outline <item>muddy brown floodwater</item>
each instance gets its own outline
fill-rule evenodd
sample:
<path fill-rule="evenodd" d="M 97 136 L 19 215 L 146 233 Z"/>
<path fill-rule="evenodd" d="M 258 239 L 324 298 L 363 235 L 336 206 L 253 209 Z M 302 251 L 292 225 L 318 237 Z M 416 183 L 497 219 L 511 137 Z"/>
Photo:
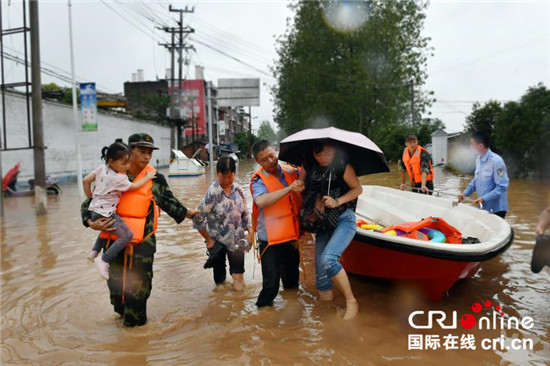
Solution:
<path fill-rule="evenodd" d="M 64 185 L 61 196 L 49 196 L 48 216 L 35 217 L 32 199 L 27 197 L 5 199 L 5 215 L 1 222 L 1 364 L 58 365 L 137 365 L 240 364 L 263 365 L 294 364 L 402 365 L 507 364 L 536 365 L 549 363 L 550 283 L 550 268 L 533 275 L 529 269 L 537 217 L 549 197 L 549 182 L 512 179 L 509 191 L 510 210 L 507 219 L 515 231 L 515 241 L 504 254 L 484 263 L 474 278 L 457 283 L 440 303 L 424 303 L 406 288 L 378 280 L 351 276 L 351 284 L 360 305 L 360 314 L 352 321 L 342 322 L 338 316 L 338 308 L 346 303 L 339 293 L 333 305 L 319 303 L 314 286 L 314 253 L 312 244 L 307 245 L 304 252 L 305 271 L 299 291 L 281 291 L 272 308 L 257 309 L 254 303 L 261 287 L 261 269 L 250 252 L 246 257 L 245 290 L 240 293 L 232 291 L 230 284 L 214 286 L 211 270 L 204 270 L 205 248 L 200 236 L 186 220 L 177 226 L 165 213 L 161 216 L 158 229 L 152 294 L 148 304 L 148 323 L 143 327 L 125 328 L 109 303 L 107 287 L 92 264 L 85 259 L 97 234 L 81 225 L 79 209 L 80 201 L 75 184 Z M 458 317 L 471 311 L 472 304 L 487 301 L 501 305 L 506 318 L 533 318 L 533 325 L 528 329 L 466 330 L 452 329 L 417 330 L 411 327 L 407 319 L 413 310 L 441 310 L 450 316 L 455 310 Z M 188 207 L 196 207 L 209 183 L 209 174 L 201 177 L 169 179 L 173 192 Z M 453 175 L 437 170 L 436 189 L 459 193 L 472 177 Z M 441 343 L 428 350 L 409 350 L 409 335 L 437 335 Z M 398 187 L 398 172 L 361 177 L 362 183 Z M 248 180 L 257 166 L 251 161 L 241 161 L 236 182 L 245 187 L 249 204 Z M 482 340 L 502 337 L 504 345 L 482 349 Z M 475 338 L 474 349 L 467 349 L 460 338 L 468 333 Z M 449 334 L 459 340 L 446 339 Z"/>

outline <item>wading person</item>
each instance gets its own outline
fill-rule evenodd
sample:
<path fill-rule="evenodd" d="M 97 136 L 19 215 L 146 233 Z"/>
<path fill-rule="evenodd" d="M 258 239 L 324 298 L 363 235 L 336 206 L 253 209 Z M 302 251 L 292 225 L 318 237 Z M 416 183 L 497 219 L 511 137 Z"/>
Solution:
<path fill-rule="evenodd" d="M 230 157 L 226 156 L 219 159 L 216 166 L 217 179 L 208 189 L 198 207 L 199 214 L 194 217 L 194 226 L 204 238 L 210 256 L 204 268 L 213 268 L 214 283 L 221 284 L 226 280 L 226 255 L 229 263 L 229 272 L 233 279 L 233 287 L 240 292 L 244 286 L 244 261 L 245 251 L 237 244 L 244 239 L 251 244 L 253 240 L 253 232 L 249 222 L 247 205 L 242 188 L 235 184 L 236 162 Z"/>
<path fill-rule="evenodd" d="M 131 157 L 131 151 L 128 146 L 120 141 L 118 141 L 102 149 L 102 160 L 106 163 L 101 165 L 83 179 L 83 188 L 87 197 L 92 199 L 89 206 L 91 213 L 91 220 L 95 221 L 100 218 L 112 218 L 116 221 L 112 233 L 119 238 L 106 249 L 101 246 L 105 243 L 99 235 L 94 246 L 87 259 L 95 260 L 100 273 L 105 279 L 109 279 L 109 263 L 133 240 L 133 234 L 126 224 L 116 213 L 121 194 L 129 190 L 139 189 L 156 176 L 156 170 L 148 171 L 144 177 L 134 182 L 130 182 L 126 173 L 130 165 Z M 105 249 L 102 256 L 97 257 L 101 249 Z M 91 183 L 96 183 L 92 194 Z"/>
<path fill-rule="evenodd" d="M 191 218 L 198 212 L 188 210 L 174 197 L 163 175 L 158 173 L 154 180 L 150 180 L 143 186 L 136 190 L 126 192 L 122 194 L 116 212 L 127 224 L 133 231 L 135 245 L 130 245 L 110 263 L 108 284 L 111 302 L 115 311 L 122 316 L 123 324 L 127 326 L 143 325 L 147 322 L 146 305 L 152 289 L 153 261 L 156 250 L 156 227 L 158 207 L 164 211 L 178 223 L 182 222 L 186 217 Z M 159 149 L 154 146 L 154 141 L 148 134 L 140 133 L 129 136 L 128 144 L 132 152 L 132 160 L 126 173 L 130 181 L 137 181 L 154 169 L 149 163 L 152 157 L 152 151 Z M 112 231 L 109 227 L 115 223 L 114 219 L 101 218 L 95 221 L 91 220 L 91 215 L 88 209 L 90 203 L 89 199 L 82 204 L 81 211 L 84 226 L 89 226 L 95 230 Z M 114 239 L 107 232 L 102 234 L 105 241 Z"/>
<path fill-rule="evenodd" d="M 272 145 L 267 140 L 262 140 L 255 143 L 252 147 L 253 156 L 260 167 L 251 178 L 251 190 L 253 201 L 252 223 L 258 239 L 263 281 L 262 288 L 256 303 L 257 307 L 271 306 L 278 293 L 281 280 L 284 289 L 298 288 L 299 283 L 299 253 L 296 242 L 300 235 L 299 223 L 298 218 L 302 201 L 300 194 L 304 188 L 303 182 L 298 180 L 299 174 L 297 169 L 289 165 L 281 166 L 278 162 L 278 157 Z"/>
<path fill-rule="evenodd" d="M 536 239 L 532 254 L 531 267 L 533 273 L 539 273 L 543 269 L 545 265 L 550 267 L 550 235 L 545 235 L 546 230 L 550 227 L 550 205 L 541 212 L 535 231 Z"/>
<path fill-rule="evenodd" d="M 430 153 L 426 149 L 419 145 L 417 136 L 413 134 L 408 134 L 405 139 L 405 147 L 400 161 L 398 165 L 401 172 L 401 181 L 400 190 L 406 190 L 406 175 L 408 174 L 410 181 L 411 187 L 414 192 L 430 194 L 434 191 L 433 178 L 433 170 Z"/>
<path fill-rule="evenodd" d="M 550 206 L 547 206 L 541 213 L 538 220 L 535 231 L 535 235 L 538 236 L 543 235 L 548 228 L 550 228 Z"/>
<path fill-rule="evenodd" d="M 333 301 L 333 281 L 346 298 L 346 308 L 343 319 L 352 319 L 358 312 L 358 304 L 353 294 L 348 277 L 339 260 L 342 254 L 351 242 L 356 232 L 356 221 L 355 210 L 358 196 L 362 193 L 362 188 L 352 165 L 347 162 L 344 151 L 334 142 L 330 140 L 317 140 L 313 145 L 312 151 L 304 157 L 303 169 L 299 179 L 305 181 L 304 201 L 300 219 L 304 230 L 316 233 L 315 240 L 316 287 L 319 291 L 321 300 L 326 301 Z"/>
<path fill-rule="evenodd" d="M 508 208 L 507 192 L 509 181 L 506 166 L 502 158 L 490 149 L 490 141 L 489 137 L 486 133 L 478 131 L 473 133 L 470 139 L 470 146 L 477 154 L 474 177 L 463 193 L 458 196 L 459 202 L 462 202 L 465 198 L 476 192 L 478 198 L 474 201 L 474 205 L 482 204 L 483 209 L 489 211 L 498 216 L 505 218 Z"/>

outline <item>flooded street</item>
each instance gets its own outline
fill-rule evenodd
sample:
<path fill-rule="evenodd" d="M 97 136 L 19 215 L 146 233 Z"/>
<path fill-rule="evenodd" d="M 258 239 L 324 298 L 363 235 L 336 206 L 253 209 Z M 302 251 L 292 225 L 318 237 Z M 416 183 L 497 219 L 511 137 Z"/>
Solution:
<path fill-rule="evenodd" d="M 530 264 L 536 220 L 550 193 L 549 182 L 530 180 L 511 180 L 509 192 L 510 210 L 506 219 L 515 230 L 515 241 L 504 254 L 484 263 L 474 278 L 457 283 L 442 302 L 424 305 L 405 290 L 382 281 L 351 276 L 351 284 L 360 306 L 360 312 L 355 320 L 344 322 L 337 315 L 337 306 L 319 303 L 314 284 L 314 248 L 311 244 L 306 247 L 304 260 L 306 268 L 299 291 L 282 291 L 271 308 L 257 309 L 254 304 L 261 287 L 261 269 L 250 252 L 245 258 L 245 290 L 241 293 L 233 291 L 230 282 L 215 287 L 211 270 L 202 269 L 206 258 L 203 240 L 187 220 L 178 225 L 165 214 L 161 216 L 158 229 L 152 294 L 148 302 L 148 323 L 143 327 L 125 328 L 109 303 L 107 285 L 86 257 L 97 235 L 94 231 L 83 227 L 80 220 L 80 202 L 76 184 L 64 185 L 62 195 L 49 197 L 48 216 L 35 217 L 32 198 L 26 197 L 5 199 L 5 215 L 1 223 L 1 364 L 66 365 L 141 365 L 238 364 L 265 365 L 288 364 L 414 365 L 469 364 L 547 364 L 550 358 L 549 331 L 550 269 L 546 268 L 539 274 L 530 273 Z M 530 329 L 470 331 L 476 337 L 532 339 L 533 348 L 524 350 L 482 349 L 478 340 L 476 349 L 408 350 L 408 335 L 420 332 L 409 325 L 406 319 L 413 310 L 442 310 L 449 314 L 455 311 L 460 315 L 471 311 L 471 304 L 487 300 L 500 305 L 506 316 L 533 317 L 534 326 Z M 208 174 L 201 177 L 169 179 L 169 183 L 176 197 L 188 207 L 196 207 L 210 183 Z M 472 177 L 451 175 L 437 170 L 435 189 L 459 193 Z M 392 173 L 362 177 L 362 183 L 398 187 L 400 174 L 394 168 Z M 237 181 L 243 188 L 251 205 L 248 181 L 256 166 L 252 161 L 241 161 Z M 345 301 L 338 292 L 335 303 L 338 307 L 344 305 Z M 454 330 L 437 334 L 461 334 Z"/>

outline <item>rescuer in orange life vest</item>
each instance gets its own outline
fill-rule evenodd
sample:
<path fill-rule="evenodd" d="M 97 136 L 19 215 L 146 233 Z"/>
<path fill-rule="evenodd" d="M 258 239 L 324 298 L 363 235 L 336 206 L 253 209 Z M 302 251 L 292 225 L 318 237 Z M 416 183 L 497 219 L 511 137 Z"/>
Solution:
<path fill-rule="evenodd" d="M 299 283 L 299 252 L 294 242 L 300 237 L 299 216 L 302 203 L 302 198 L 300 194 L 305 188 L 304 183 L 298 179 L 299 175 L 298 169 L 289 165 L 279 165 L 277 154 L 271 144 L 264 139 L 255 143 L 252 147 L 252 153 L 256 161 L 261 167 L 252 175 L 250 187 L 253 199 L 252 225 L 260 244 L 259 249 L 262 269 L 263 285 L 256 304 L 258 307 L 271 306 L 278 292 L 281 279 L 284 289 L 297 288 Z"/>
<path fill-rule="evenodd" d="M 401 174 L 401 182 L 400 189 L 404 191 L 407 187 L 405 183 L 406 175 L 407 173 L 409 176 L 412 190 L 419 193 L 431 194 L 434 190 L 433 179 L 433 170 L 430 153 L 424 148 L 419 146 L 417 136 L 413 134 L 408 134 L 405 139 L 405 148 L 401 159 L 398 164 Z"/>
<path fill-rule="evenodd" d="M 124 326 L 137 326 L 144 325 L 147 320 L 147 301 L 152 289 L 153 267 L 154 255 L 156 251 L 156 225 L 159 207 L 178 223 L 182 222 L 186 218 L 193 218 L 200 211 L 188 210 L 173 194 L 163 174 L 157 173 L 156 178 L 149 181 L 139 189 L 123 193 L 117 208 L 117 214 L 125 220 L 130 228 L 134 230 L 132 244 L 126 246 L 125 250 L 120 252 L 110 264 L 108 285 L 110 293 L 110 299 L 115 311 L 122 316 Z M 152 157 L 153 150 L 158 150 L 151 136 L 145 133 L 139 133 L 129 136 L 128 145 L 132 152 L 132 158 L 126 174 L 132 182 L 140 179 L 146 172 L 154 169 L 149 163 Z M 81 206 L 81 216 L 84 225 L 96 230 L 108 232 L 113 230 L 114 218 L 101 218 L 91 221 L 91 213 L 88 209 L 91 200 L 87 199 Z M 112 240 L 102 233 L 103 241 Z"/>

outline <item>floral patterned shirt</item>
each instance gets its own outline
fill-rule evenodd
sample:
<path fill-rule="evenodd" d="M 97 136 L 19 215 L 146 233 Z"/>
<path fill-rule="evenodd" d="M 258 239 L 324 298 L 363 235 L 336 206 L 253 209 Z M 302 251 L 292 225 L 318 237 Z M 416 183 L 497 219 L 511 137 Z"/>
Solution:
<path fill-rule="evenodd" d="M 196 215 L 193 221 L 193 227 L 198 230 L 206 230 L 212 239 L 226 245 L 234 243 L 245 236 L 244 231 L 251 230 L 249 216 L 246 201 L 242 189 L 236 184 L 231 185 L 231 194 L 227 195 L 216 180 L 209 188 L 205 194 L 198 207 L 200 214 Z"/>

